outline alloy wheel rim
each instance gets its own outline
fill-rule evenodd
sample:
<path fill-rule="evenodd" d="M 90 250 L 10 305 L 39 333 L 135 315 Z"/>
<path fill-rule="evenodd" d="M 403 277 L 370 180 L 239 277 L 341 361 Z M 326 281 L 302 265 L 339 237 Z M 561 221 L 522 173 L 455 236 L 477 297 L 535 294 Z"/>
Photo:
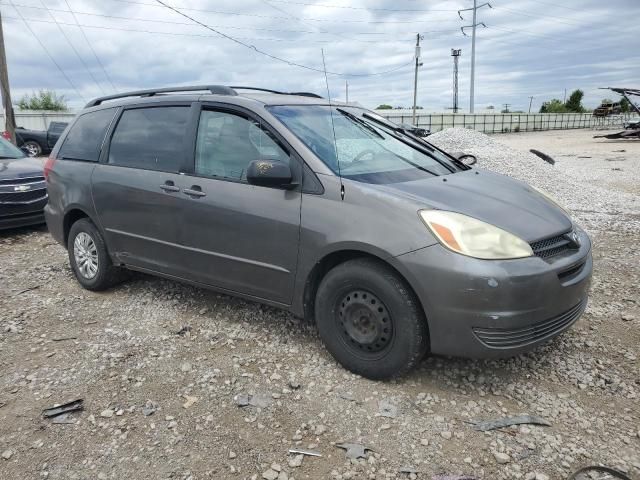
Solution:
<path fill-rule="evenodd" d="M 86 279 L 93 279 L 96 275 L 98 271 L 98 254 L 96 245 L 92 237 L 85 232 L 80 232 L 76 237 L 74 241 L 74 257 L 79 273 Z"/>
<path fill-rule="evenodd" d="M 38 149 L 35 145 L 31 144 L 27 144 L 26 146 L 25 144 L 25 149 L 29 152 L 29 156 L 35 157 L 38 153 Z"/>
<path fill-rule="evenodd" d="M 386 307 L 378 297 L 370 292 L 362 290 L 354 290 L 349 292 L 337 303 L 336 318 L 342 339 L 351 349 L 364 354 L 377 354 L 388 348 L 392 341 L 394 333 L 390 315 Z"/>

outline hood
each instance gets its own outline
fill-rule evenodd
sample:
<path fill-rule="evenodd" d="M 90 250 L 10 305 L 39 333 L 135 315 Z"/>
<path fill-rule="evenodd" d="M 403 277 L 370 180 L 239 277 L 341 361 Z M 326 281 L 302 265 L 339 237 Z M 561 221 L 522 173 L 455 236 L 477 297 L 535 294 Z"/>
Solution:
<path fill-rule="evenodd" d="M 0 180 L 9 180 L 19 178 L 38 176 L 43 176 L 43 160 L 35 158 L 25 157 L 24 158 L 10 159 L 0 159 Z"/>
<path fill-rule="evenodd" d="M 572 228 L 572 222 L 562 210 L 547 200 L 524 183 L 506 176 L 480 169 L 475 169 L 457 173 L 413 181 L 375 186 L 389 193 L 402 195 L 416 202 L 420 207 L 451 211 L 467 215 L 491 224 L 516 235 L 528 242 L 535 241 L 567 232 Z"/>

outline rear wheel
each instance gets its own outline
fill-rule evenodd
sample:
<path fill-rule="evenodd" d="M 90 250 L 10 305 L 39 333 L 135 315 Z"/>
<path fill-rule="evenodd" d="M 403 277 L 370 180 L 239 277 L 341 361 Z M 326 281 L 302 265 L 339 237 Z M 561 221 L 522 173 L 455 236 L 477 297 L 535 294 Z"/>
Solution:
<path fill-rule="evenodd" d="M 78 282 L 86 289 L 96 291 L 104 290 L 116 284 L 124 278 L 124 270 L 113 265 L 101 234 L 92 222 L 86 217 L 75 222 L 70 229 L 67 245 L 70 264 Z"/>
<path fill-rule="evenodd" d="M 385 379 L 404 374 L 414 367 L 426 353 L 428 346 L 428 331 L 426 321 L 419 303 L 405 281 L 392 269 L 380 262 L 372 259 L 355 259 L 339 265 L 326 274 L 319 287 L 315 302 L 315 315 L 320 335 L 330 353 L 346 368 L 365 377 L 373 379 Z"/>

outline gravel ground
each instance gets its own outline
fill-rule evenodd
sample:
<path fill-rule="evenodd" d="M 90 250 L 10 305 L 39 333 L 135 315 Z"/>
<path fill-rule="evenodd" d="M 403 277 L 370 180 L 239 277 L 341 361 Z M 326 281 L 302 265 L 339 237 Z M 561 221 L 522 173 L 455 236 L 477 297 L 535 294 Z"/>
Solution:
<path fill-rule="evenodd" d="M 0 479 L 199 479 L 203 478 L 258 479 L 343 479 L 428 478 L 441 474 L 464 474 L 483 479 L 564 479 L 581 465 L 599 463 L 616 467 L 637 478 L 640 473 L 640 341 L 639 181 L 640 144 L 592 141 L 589 131 L 487 137 L 470 131 L 447 131 L 432 135 L 433 142 L 478 154 L 479 165 L 530 181 L 561 199 L 593 236 L 595 271 L 590 304 L 585 315 L 569 332 L 528 354 L 496 362 L 427 357 L 413 374 L 392 382 L 372 382 L 353 375 L 338 366 L 322 347 L 314 326 L 274 309 L 140 274 L 109 292 L 93 293 L 81 289 L 72 277 L 65 252 L 42 227 L 0 233 Z M 474 430 L 468 422 L 531 413 L 547 419 L 552 425 L 510 427 L 484 433 Z M 57 423 L 42 418 L 42 409 L 80 398 L 84 399 L 84 409 Z M 350 460 L 337 445 L 343 441 L 365 445 L 364 458 Z M 536 147 L 559 160 L 554 168 L 525 152 Z M 290 447 L 320 451 L 321 457 L 288 455 Z M 563 145 L 575 140 L 575 150 Z"/>

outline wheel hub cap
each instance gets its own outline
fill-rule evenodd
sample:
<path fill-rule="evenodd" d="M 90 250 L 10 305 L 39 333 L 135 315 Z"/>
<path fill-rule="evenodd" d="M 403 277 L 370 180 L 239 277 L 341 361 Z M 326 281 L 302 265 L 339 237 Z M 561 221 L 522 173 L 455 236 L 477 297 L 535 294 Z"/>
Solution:
<path fill-rule="evenodd" d="M 88 233 L 80 232 L 76 237 L 74 241 L 74 257 L 78 270 L 83 277 L 87 279 L 91 279 L 94 278 L 98 270 L 98 257 L 97 248 L 94 241 Z"/>
<path fill-rule="evenodd" d="M 342 337 L 351 347 L 364 352 L 374 353 L 383 350 L 389 345 L 393 333 L 388 311 L 384 305 L 376 296 L 369 292 L 359 290 L 349 292 L 338 304 L 338 321 Z"/>

